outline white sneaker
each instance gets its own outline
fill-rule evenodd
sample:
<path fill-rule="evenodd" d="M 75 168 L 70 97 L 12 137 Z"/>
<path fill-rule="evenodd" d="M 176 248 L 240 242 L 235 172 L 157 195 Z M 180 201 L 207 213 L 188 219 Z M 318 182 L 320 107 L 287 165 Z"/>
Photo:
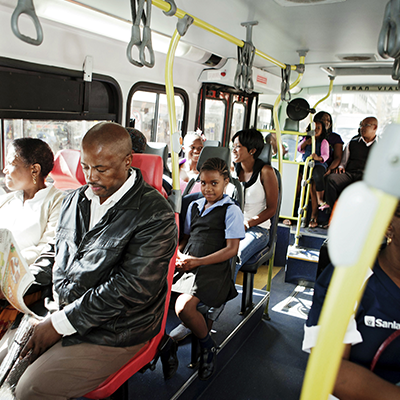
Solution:
<path fill-rule="evenodd" d="M 192 333 L 191 330 L 184 325 L 182 324 L 180 324 L 174 329 L 170 332 L 169 336 L 178 342 L 183 340 L 184 339 Z"/>

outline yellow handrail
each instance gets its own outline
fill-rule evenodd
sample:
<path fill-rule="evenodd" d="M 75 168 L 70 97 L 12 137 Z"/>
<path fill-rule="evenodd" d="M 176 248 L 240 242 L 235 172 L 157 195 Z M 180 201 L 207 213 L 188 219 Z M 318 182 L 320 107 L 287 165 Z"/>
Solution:
<path fill-rule="evenodd" d="M 359 254 L 359 259 L 351 266 L 337 266 L 333 274 L 318 324 L 320 328 L 316 345 L 311 352 L 307 367 L 301 396 L 301 400 L 308 400 L 312 399 L 325 400 L 332 392 L 340 365 L 344 348 L 343 340 L 349 322 L 354 311 L 355 305 L 359 303 L 363 293 L 362 288 L 368 269 L 372 267 L 386 229 L 392 217 L 398 201 L 396 197 L 384 193 L 376 189 L 371 189 L 378 201 L 378 207 L 370 227 L 368 235 Z"/>
<path fill-rule="evenodd" d="M 178 153 L 174 151 L 173 134 L 177 132 L 177 128 L 175 104 L 174 94 L 173 77 L 173 66 L 175 54 L 179 41 L 181 37 L 176 29 L 171 39 L 169 49 L 167 55 L 165 70 L 165 81 L 167 101 L 170 130 L 171 155 L 173 190 L 180 190 L 179 167 L 179 158 Z"/>
<path fill-rule="evenodd" d="M 301 220 L 306 217 L 307 213 L 307 208 L 303 206 L 305 205 L 304 198 L 309 199 L 310 187 L 309 181 L 311 178 L 313 170 L 313 167 L 310 168 L 310 172 L 308 174 L 309 167 L 309 163 L 312 159 L 310 155 L 305 161 L 304 166 L 302 184 L 300 195 L 300 199 L 298 211 L 298 215 L 296 229 L 295 239 L 294 246 L 298 246 L 300 237 Z M 312 139 L 316 142 L 314 136 Z"/>
<path fill-rule="evenodd" d="M 315 109 L 318 105 L 329 97 L 332 91 L 333 87 L 333 77 L 330 81 L 329 89 L 327 95 L 321 99 L 315 104 L 313 108 Z"/>
<path fill-rule="evenodd" d="M 177 8 L 175 16 L 182 19 L 186 14 L 190 16 L 194 19 L 193 24 L 216 35 L 221 37 L 234 44 L 237 46 L 242 47 L 244 46 L 244 42 L 241 40 L 219 29 L 188 13 Z M 262 52 L 256 49 L 255 52 L 256 55 L 278 66 L 283 69 L 286 69 L 286 64 L 285 64 Z M 163 0 L 152 0 L 152 4 L 157 7 L 166 12 L 169 12 L 171 8 L 171 5 Z M 291 65 L 291 70 L 296 70 L 296 65 Z"/>

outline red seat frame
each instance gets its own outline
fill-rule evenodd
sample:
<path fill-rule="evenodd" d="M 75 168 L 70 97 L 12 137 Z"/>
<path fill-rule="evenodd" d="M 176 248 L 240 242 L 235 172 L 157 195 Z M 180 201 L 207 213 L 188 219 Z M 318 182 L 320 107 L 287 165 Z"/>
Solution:
<path fill-rule="evenodd" d="M 90 399 L 102 399 L 108 397 L 112 394 L 133 375 L 149 363 L 155 358 L 161 340 L 164 336 L 171 292 L 172 281 L 174 272 L 177 250 L 177 248 L 169 264 L 168 275 L 168 289 L 161 329 L 159 333 L 153 338 L 126 364 L 119 370 L 113 374 L 94 390 L 84 396 Z M 149 154 L 139 154 L 135 153 L 133 156 L 132 166 L 136 167 L 141 169 L 144 180 L 159 191 L 162 192 L 162 178 L 163 166 L 161 157 Z M 179 216 L 176 212 L 175 218 L 177 225 L 179 222 Z"/>

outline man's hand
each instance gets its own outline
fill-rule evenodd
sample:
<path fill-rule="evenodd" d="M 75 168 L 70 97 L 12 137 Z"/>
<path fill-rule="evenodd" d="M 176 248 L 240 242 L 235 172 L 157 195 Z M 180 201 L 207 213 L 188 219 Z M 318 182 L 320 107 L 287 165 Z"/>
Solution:
<path fill-rule="evenodd" d="M 58 334 L 54 328 L 51 322 L 51 318 L 48 318 L 45 320 L 37 323 L 31 336 L 20 354 L 20 358 L 24 358 L 31 349 L 32 349 L 30 360 L 31 363 L 35 361 L 38 357 L 62 338 L 62 335 Z"/>
<path fill-rule="evenodd" d="M 338 168 L 338 173 L 341 174 L 345 173 L 345 168 L 344 168 L 340 166 Z"/>

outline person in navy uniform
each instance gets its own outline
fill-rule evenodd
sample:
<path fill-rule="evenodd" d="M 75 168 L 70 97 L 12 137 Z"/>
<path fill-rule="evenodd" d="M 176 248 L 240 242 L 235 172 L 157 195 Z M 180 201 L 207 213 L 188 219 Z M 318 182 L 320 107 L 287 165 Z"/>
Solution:
<path fill-rule="evenodd" d="M 400 342 L 398 338 L 389 343 L 400 331 L 400 202 L 386 234 L 387 240 L 387 246 L 380 252 L 373 268 L 368 274 L 366 288 L 355 316 L 350 322 L 344 340 L 346 346 L 334 390 L 334 395 L 341 400 L 348 399 L 376 400 L 383 399 L 388 400 L 400 398 L 400 387 L 395 385 L 400 382 Z M 308 351 L 315 346 L 319 328 L 317 323 L 333 271 L 333 266 L 329 265 L 322 273 L 315 284 L 313 302 L 305 327 L 305 333 L 303 343 L 303 350 Z"/>

